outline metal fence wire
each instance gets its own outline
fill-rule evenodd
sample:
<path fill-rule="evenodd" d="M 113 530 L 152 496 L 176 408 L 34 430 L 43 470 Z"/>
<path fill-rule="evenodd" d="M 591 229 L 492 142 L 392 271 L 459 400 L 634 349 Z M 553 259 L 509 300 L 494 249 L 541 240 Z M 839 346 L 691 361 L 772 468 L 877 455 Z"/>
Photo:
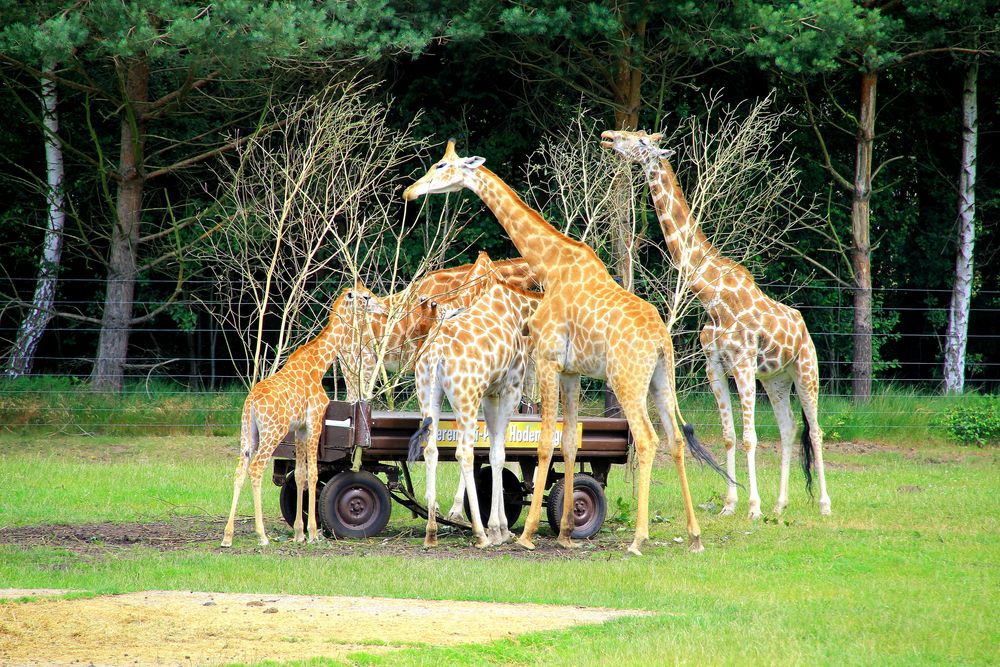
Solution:
<path fill-rule="evenodd" d="M 212 429 L 238 428 L 239 407 L 246 392 L 247 361 L 234 331 L 221 324 L 209 311 L 224 305 L 215 298 L 215 283 L 188 281 L 184 297 L 174 302 L 163 314 L 131 331 L 125 368 L 126 390 L 156 403 L 189 403 L 188 415 L 171 413 L 161 422 L 145 421 L 146 428 L 210 425 Z M 51 320 L 38 347 L 29 378 L 0 381 L 0 429 L 7 430 L 35 423 L 24 415 L 24 410 L 57 408 L 64 421 L 82 432 L 116 427 L 114 415 L 122 413 L 121 401 L 65 398 L 68 394 L 85 395 L 101 326 L 57 316 Z M 934 394 L 940 391 L 951 290 L 916 288 L 875 288 L 874 293 L 874 393 L 894 392 Z M 850 377 L 854 335 L 851 291 L 832 284 L 788 285 L 760 285 L 768 295 L 801 310 L 820 356 L 823 400 L 852 398 Z M 966 388 L 987 394 L 1000 388 L 1000 290 L 980 290 L 974 296 L 970 314 L 966 366 Z M 673 331 L 678 362 L 676 372 L 683 401 L 693 423 L 719 423 L 713 399 L 708 387 L 697 337 L 702 321 L 697 304 Z M 55 310 L 81 313 L 98 319 L 103 281 L 70 279 L 60 281 Z M 393 391 L 380 395 L 377 400 L 399 409 L 415 409 L 411 379 L 404 374 L 393 379 Z M 15 339 L 23 310 L 10 302 L 0 313 L 0 350 L 9 351 Z M 153 297 L 173 287 L 152 282 L 140 284 L 133 311 L 145 313 L 161 304 Z M 584 409 L 593 414 L 604 410 L 604 382 L 584 381 Z M 321 306 L 299 314 L 303 333 L 316 328 L 317 317 L 324 317 Z M 330 374 L 325 381 L 330 397 L 343 396 L 343 382 Z M 29 300 L 34 282 L 14 280 L 15 291 Z M 263 338 L 272 343 L 278 332 L 274 326 L 264 327 Z M 52 419 L 37 419 L 41 423 L 52 426 Z"/>

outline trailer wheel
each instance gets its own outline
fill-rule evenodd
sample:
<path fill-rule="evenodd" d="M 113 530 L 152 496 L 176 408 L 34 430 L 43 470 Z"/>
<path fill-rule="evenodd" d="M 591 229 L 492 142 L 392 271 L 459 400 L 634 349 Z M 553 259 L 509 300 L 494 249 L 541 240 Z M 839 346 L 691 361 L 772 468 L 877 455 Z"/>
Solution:
<path fill-rule="evenodd" d="M 383 482 L 368 471 L 345 471 L 335 475 L 325 486 L 319 500 L 319 515 L 324 528 L 339 538 L 362 538 L 376 535 L 384 529 L 388 522 L 391 511 L 391 502 L 388 490 Z"/>
<path fill-rule="evenodd" d="M 575 528 L 571 534 L 573 539 L 587 539 L 595 535 L 603 525 L 607 511 L 607 503 L 603 488 L 598 481 L 588 474 L 575 473 L 574 480 L 573 513 Z M 553 485 L 549 493 L 546 505 L 548 523 L 554 533 L 559 534 L 564 492 L 564 478 L 560 477 Z"/>
<path fill-rule="evenodd" d="M 287 475 L 284 482 L 280 488 L 279 495 L 279 506 L 283 518 L 290 527 L 294 527 L 297 498 L 296 496 L 297 486 L 295 482 L 294 470 Z M 306 489 L 303 495 L 303 523 L 307 526 L 310 509 L 308 506 L 308 489 Z M 320 478 L 317 483 L 317 503 L 319 499 L 327 479 Z"/>
<path fill-rule="evenodd" d="M 512 529 L 520 517 L 522 511 L 524 494 L 524 486 L 513 471 L 503 468 L 502 475 L 504 512 L 510 529 Z M 476 483 L 478 503 L 480 508 L 480 515 L 485 527 L 491 510 L 492 488 L 492 469 L 487 466 L 479 469 L 476 474 Z M 467 493 L 464 499 L 464 513 L 471 523 L 471 512 Z"/>

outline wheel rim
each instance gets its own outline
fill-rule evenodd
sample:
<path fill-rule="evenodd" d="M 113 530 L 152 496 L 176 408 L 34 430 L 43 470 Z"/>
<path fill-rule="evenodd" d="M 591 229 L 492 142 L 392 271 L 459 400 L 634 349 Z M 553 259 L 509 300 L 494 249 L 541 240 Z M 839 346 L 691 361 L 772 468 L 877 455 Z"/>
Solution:
<path fill-rule="evenodd" d="M 360 529 L 370 525 L 377 514 L 379 500 L 371 490 L 361 486 L 351 486 L 343 491 L 337 501 L 336 508 L 337 517 L 343 524 L 352 528 Z"/>
<path fill-rule="evenodd" d="M 574 527 L 581 532 L 597 519 L 597 500 L 589 490 L 585 489 L 574 489 L 573 500 Z"/>

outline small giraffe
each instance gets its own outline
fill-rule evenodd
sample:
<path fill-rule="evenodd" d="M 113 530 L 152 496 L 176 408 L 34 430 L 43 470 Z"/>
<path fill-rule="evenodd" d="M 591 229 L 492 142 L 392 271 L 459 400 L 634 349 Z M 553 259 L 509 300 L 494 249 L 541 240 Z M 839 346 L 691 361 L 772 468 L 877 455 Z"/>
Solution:
<path fill-rule="evenodd" d="M 437 545 L 436 499 L 437 429 L 442 399 L 446 395 L 454 412 L 458 433 L 456 457 L 461 466 L 460 495 L 463 487 L 468 494 L 473 530 L 480 548 L 505 542 L 511 538 L 502 500 L 502 472 L 505 460 L 505 446 L 508 422 L 520 399 L 529 353 L 523 332 L 542 298 L 542 294 L 522 290 L 486 275 L 482 294 L 461 314 L 443 322 L 432 341 L 428 343 L 417 360 L 415 370 L 417 394 L 423 418 L 420 430 L 411 438 L 409 460 L 416 460 L 425 441 L 424 457 L 427 463 L 426 498 L 428 515 L 424 546 Z M 488 532 L 483 530 L 473 472 L 474 447 L 478 439 L 477 415 L 482 404 L 490 441 L 490 460 L 493 482 Z"/>
<path fill-rule="evenodd" d="M 636 532 L 628 551 L 637 554 L 648 535 L 648 501 L 652 464 L 658 440 L 645 403 L 651 386 L 665 434 L 680 478 L 691 551 L 702 551 L 699 529 L 685 475 L 683 443 L 686 439 L 692 454 L 722 471 L 686 424 L 682 435 L 674 384 L 674 357 L 669 332 L 655 307 L 617 285 L 593 249 L 558 232 L 484 165 L 483 157 L 458 157 L 450 140 L 443 158 L 404 192 L 404 199 L 413 200 L 422 195 L 470 189 L 490 208 L 530 267 L 535 279 L 545 288 L 544 296 L 529 323 L 542 402 L 542 423 L 538 452 L 538 466 L 530 509 L 519 544 L 529 549 L 540 519 L 542 499 L 553 450 L 560 385 L 562 389 L 564 414 L 562 447 L 566 488 L 571 490 L 578 442 L 576 436 L 581 375 L 607 379 L 623 408 L 635 441 L 640 467 Z M 573 549 L 573 493 L 565 493 L 558 544 Z"/>
<path fill-rule="evenodd" d="M 333 303 L 329 322 L 318 335 L 291 354 L 281 369 L 271 376 L 255 384 L 244 403 L 241 424 L 241 451 L 235 472 L 232 504 L 221 547 L 232 546 L 235 517 L 241 488 L 249 470 L 254 498 L 255 528 L 262 546 L 269 544 L 262 521 L 261 484 L 264 470 L 274 450 L 290 431 L 294 436 L 296 453 L 295 479 L 297 490 L 296 519 L 294 523 L 295 541 L 305 540 L 302 516 L 304 482 L 309 481 L 309 507 L 316 507 L 317 463 L 318 443 L 329 399 L 322 385 L 322 378 L 336 358 L 350 355 L 351 360 L 370 367 L 365 350 L 366 315 L 379 314 L 385 307 L 359 283 L 353 288 L 345 289 Z M 308 517 L 309 543 L 318 539 L 315 510 Z"/>
<path fill-rule="evenodd" d="M 736 382 L 743 415 L 743 446 L 747 454 L 749 483 L 749 517 L 756 520 L 761 514 L 755 467 L 756 434 L 755 425 L 756 379 L 764 386 L 778 421 L 782 445 L 779 493 L 774 513 L 781 513 L 788 504 L 788 484 L 791 453 L 795 437 L 795 424 L 790 405 L 790 390 L 794 383 L 802 406 L 804 425 L 802 436 L 803 462 L 807 487 L 811 494 L 811 468 L 814 462 L 820 490 L 820 513 L 830 515 L 831 505 L 826 486 L 822 452 L 822 435 L 817 416 L 819 391 L 818 362 L 814 344 L 799 311 L 769 298 L 757 286 L 751 274 L 739 264 L 721 256 L 705 236 L 687 204 L 668 159 L 673 151 L 659 147 L 660 133 L 609 131 L 602 133 L 601 145 L 644 167 L 660 224 L 673 260 L 688 281 L 691 289 L 710 317 L 699 338 L 707 359 L 707 374 L 720 411 L 727 453 L 728 491 L 722 514 L 734 514 L 737 501 L 735 478 L 735 430 L 727 378 L 730 373 Z"/>

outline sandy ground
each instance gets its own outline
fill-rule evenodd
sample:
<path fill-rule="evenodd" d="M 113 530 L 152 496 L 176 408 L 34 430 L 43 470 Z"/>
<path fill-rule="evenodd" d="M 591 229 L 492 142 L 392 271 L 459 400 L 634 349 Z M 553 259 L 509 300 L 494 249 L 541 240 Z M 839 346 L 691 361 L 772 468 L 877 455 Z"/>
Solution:
<path fill-rule="evenodd" d="M 0 604 L 0 665 L 211 665 L 320 657 L 342 658 L 355 651 L 384 652 L 419 644 L 444 645 L 488 642 L 525 633 L 562 629 L 578 624 L 591 624 L 644 612 L 565 606 L 378 598 L 159 591 L 144 592 L 71 600 L 41 599 L 32 602 Z M 17 590 L 7 597 L 34 595 L 33 591 Z"/>

